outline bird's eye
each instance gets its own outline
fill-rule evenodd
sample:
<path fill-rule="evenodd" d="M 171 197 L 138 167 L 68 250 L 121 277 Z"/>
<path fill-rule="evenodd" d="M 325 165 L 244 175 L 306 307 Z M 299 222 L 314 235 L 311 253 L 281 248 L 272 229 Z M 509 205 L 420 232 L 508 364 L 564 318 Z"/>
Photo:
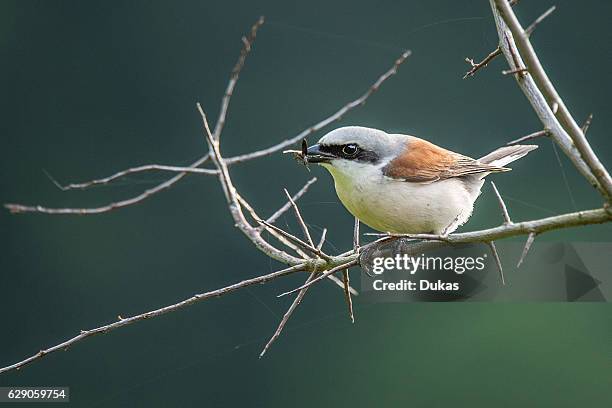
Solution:
<path fill-rule="evenodd" d="M 355 144 L 347 144 L 342 147 L 342 153 L 346 156 L 350 157 L 354 156 L 358 153 L 359 149 L 359 147 Z"/>

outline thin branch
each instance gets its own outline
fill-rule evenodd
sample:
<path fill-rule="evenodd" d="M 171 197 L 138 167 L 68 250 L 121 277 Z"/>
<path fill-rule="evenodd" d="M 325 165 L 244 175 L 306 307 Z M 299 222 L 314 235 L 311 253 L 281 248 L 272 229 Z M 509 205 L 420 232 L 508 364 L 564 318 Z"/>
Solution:
<path fill-rule="evenodd" d="M 463 79 L 466 79 L 475 75 L 477 71 L 485 67 L 496 57 L 502 53 L 500 47 L 497 47 L 494 51 L 490 52 L 481 62 L 475 63 L 473 59 L 466 57 L 465 60 L 471 67 L 469 71 L 463 76 Z"/>
<path fill-rule="evenodd" d="M 340 288 L 344 290 L 344 282 L 340 279 L 333 275 L 328 275 L 327 278 L 328 279 L 334 283 Z M 351 286 L 349 286 L 349 290 L 352 296 L 358 296 L 359 292 Z"/>
<path fill-rule="evenodd" d="M 187 173 L 211 175 L 217 175 L 219 170 L 189 167 L 185 167 L 165 165 L 151 164 L 150 165 L 146 165 L 134 167 L 118 172 L 110 176 L 100 179 L 96 179 L 81 183 L 74 183 L 66 185 L 62 185 L 53 179 L 52 180 L 56 186 L 63 191 L 66 191 L 76 189 L 85 189 L 93 186 L 104 185 L 117 179 L 134 173 L 138 173 L 148 171 L 161 171 L 181 173 Z"/>
<path fill-rule="evenodd" d="M 325 242 L 327 233 L 327 228 L 323 228 L 323 229 L 319 243 L 318 243 L 316 248 L 319 250 L 322 250 L 322 248 Z"/>
<path fill-rule="evenodd" d="M 350 287 L 350 279 L 349 272 L 348 268 L 343 270 L 343 278 L 345 298 L 348 308 L 349 317 L 352 323 L 356 322 L 355 321 L 353 307 L 353 303 L 351 293 L 349 289 Z"/>
<path fill-rule="evenodd" d="M 353 240 L 353 250 L 357 253 L 358 253 L 360 246 L 360 222 L 359 220 L 356 216 L 354 221 Z"/>
<path fill-rule="evenodd" d="M 171 187 L 184 177 L 188 173 L 182 172 L 160 184 L 136 196 L 126 200 L 111 203 L 100 207 L 86 208 L 50 208 L 42 206 L 28 206 L 17 204 L 5 204 L 4 207 L 14 214 L 20 213 L 31 212 L 49 214 L 91 215 L 103 213 L 137 204 L 145 200 L 151 196 Z M 207 161 L 210 156 L 206 155 L 191 164 L 189 168 L 195 168 Z"/>
<path fill-rule="evenodd" d="M 504 224 L 511 224 L 513 223 L 509 215 L 506 205 L 497 188 L 493 181 L 490 182 L 492 186 L 497 199 L 504 218 Z"/>
<path fill-rule="evenodd" d="M 545 136 L 549 136 L 549 130 L 545 129 L 527 135 L 511 141 L 505 144 L 508 146 L 519 144 L 523 143 L 523 142 L 541 137 Z"/>
<path fill-rule="evenodd" d="M 0 368 L 0 374 L 6 372 L 20 368 L 51 353 L 64 350 L 76 343 L 87 338 L 95 335 L 109 332 L 115 329 L 135 323 L 139 321 L 170 313 L 182 308 L 213 297 L 218 297 L 251 285 L 265 283 L 271 280 L 296 272 L 304 270 L 306 264 L 300 264 L 279 271 L 245 280 L 219 289 L 194 295 L 191 297 L 177 303 L 144 313 L 125 318 L 120 318 L 118 321 L 95 328 L 87 330 L 83 330 L 77 335 L 57 345 L 41 350 L 30 357 L 11 365 Z"/>
<path fill-rule="evenodd" d="M 507 58 L 510 53 L 520 52 L 530 73 L 529 78 L 518 82 L 543 123 L 544 127 L 550 130 L 552 135 L 577 168 L 589 182 L 597 188 L 609 203 L 612 197 L 612 178 L 592 149 L 581 129 L 577 124 L 554 87 L 543 68 L 526 34 L 512 9 L 505 0 L 490 0 L 491 7 L 494 15 L 500 38 L 512 38 L 507 47 L 502 49 Z M 554 114 L 548 106 L 558 105 L 558 113 Z"/>
<path fill-rule="evenodd" d="M 518 69 L 502 70 L 502 75 L 505 75 L 524 74 L 529 72 L 527 68 L 516 68 Z"/>
<path fill-rule="evenodd" d="M 308 227 L 304 221 L 299 209 L 289 193 L 285 187 L 284 191 L 287 197 L 289 202 L 294 210 L 295 215 L 298 222 L 308 243 L 311 247 L 316 248 L 309 231 Z"/>
<path fill-rule="evenodd" d="M 505 279 L 503 269 L 500 258 L 499 257 L 498 252 L 495 245 L 493 241 L 489 241 L 488 244 L 494 257 L 498 270 L 500 274 L 502 285 L 505 285 Z"/>
<path fill-rule="evenodd" d="M 533 32 L 537 26 L 539 24 L 551 14 L 556 10 L 556 6 L 553 5 L 541 15 L 525 29 L 525 35 L 530 36 Z"/>
<path fill-rule="evenodd" d="M 533 233 L 529 233 L 528 237 L 519 260 L 517 264 L 517 270 L 521 266 L 534 241 L 536 236 L 536 234 L 532 232 Z"/>
<path fill-rule="evenodd" d="M 287 202 L 268 218 L 267 217 L 266 222 L 272 224 L 290 208 L 291 208 L 291 204 L 288 200 Z M 307 192 L 309 188 L 313 183 L 317 181 L 316 177 L 311 178 L 299 191 L 292 196 L 293 201 L 297 201 L 299 199 Z"/>
<path fill-rule="evenodd" d="M 218 118 L 216 122 L 213 134 L 215 140 L 218 140 L 225 124 L 230 101 L 239 78 L 240 73 L 244 65 L 247 56 L 251 50 L 251 49 L 256 37 L 258 29 L 264 24 L 264 18 L 262 15 L 252 26 L 248 35 L 242 37 L 242 41 L 243 45 L 236 63 L 232 70 L 228 84 L 222 100 Z"/>
<path fill-rule="evenodd" d="M 300 304 L 309 288 L 307 287 L 301 290 L 300 290 L 296 297 L 284 315 L 279 324 L 274 334 L 268 341 L 261 352 L 258 358 L 262 358 L 267 351 L 270 347 L 279 337 L 286 324 L 291 316 L 295 310 Z M 306 284 L 312 281 L 315 277 L 316 273 L 311 273 L 305 283 Z"/>

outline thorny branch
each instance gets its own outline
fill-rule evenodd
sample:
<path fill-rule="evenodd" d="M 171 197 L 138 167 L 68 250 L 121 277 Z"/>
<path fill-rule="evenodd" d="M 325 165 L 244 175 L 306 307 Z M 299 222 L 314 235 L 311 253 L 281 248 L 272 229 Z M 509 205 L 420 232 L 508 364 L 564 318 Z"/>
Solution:
<path fill-rule="evenodd" d="M 531 44 L 528 33 L 525 32 L 509 4 L 503 0 L 490 0 L 492 10 L 500 39 L 504 36 L 509 41 L 500 41 L 500 45 L 505 56 L 512 69 L 527 67 L 529 75 L 517 78 L 518 83 L 530 102 L 546 129 L 548 129 L 552 137 L 588 181 L 597 188 L 607 203 L 612 197 L 612 178 L 595 153 L 586 139 L 581 128 L 574 119 L 543 68 Z M 519 56 L 518 64 L 513 61 L 513 56 Z M 546 11 L 545 15 L 551 14 Z"/>
<path fill-rule="evenodd" d="M 444 245 L 481 242 L 490 245 L 504 283 L 505 279 L 494 241 L 514 236 L 529 235 L 518 265 L 523 262 L 536 236 L 552 230 L 610 222 L 612 218 L 610 203 L 610 176 L 584 138 L 591 116 L 582 128 L 578 127 L 544 72 L 529 42 L 529 33 L 522 29 L 513 13 L 507 0 L 490 0 L 500 40 L 500 49 L 513 71 L 525 67 L 530 75 L 518 74 L 515 78 L 541 120 L 545 130 L 528 136 L 522 140 L 548 135 L 560 146 L 576 167 L 590 183 L 597 187 L 606 202 L 602 208 L 581 211 L 528 221 L 516 222 L 511 219 L 502 197 L 494 184 L 494 192 L 500 204 L 504 221 L 501 225 L 478 231 L 438 235 L 424 234 L 365 234 L 382 236 L 376 241 L 360 246 L 359 239 L 359 222 L 355 223 L 353 248 L 338 255 L 327 255 L 322 249 L 327 233 L 325 228 L 316 247 L 307 226 L 295 203 L 316 179 L 309 180 L 293 197 L 287 193 L 288 201 L 265 221 L 237 190 L 233 183 L 229 169 L 229 165 L 268 155 L 281 150 L 326 126 L 361 104 L 387 79 L 394 74 L 410 53 L 406 51 L 362 96 L 344 106 L 332 115 L 293 137 L 265 149 L 229 158 L 223 157 L 220 147 L 221 136 L 231 97 L 239 75 L 263 19 L 259 20 L 243 40 L 243 47 L 222 100 L 220 112 L 214 132 L 210 129 L 205 112 L 198 104 L 209 152 L 187 167 L 152 165 L 135 167 L 105 178 L 66 186 L 61 189 L 85 188 L 110 182 L 124 175 L 144 171 L 158 170 L 176 172 L 175 176 L 136 197 L 97 208 L 48 208 L 40 206 L 5 205 L 12 212 L 34 212 L 52 214 L 94 214 L 135 204 L 171 186 L 188 174 L 193 173 L 215 175 L 219 178 L 229 210 L 236 227 L 264 254 L 289 266 L 278 271 L 249 279 L 215 290 L 197 294 L 180 302 L 151 311 L 126 318 L 119 316 L 118 321 L 87 330 L 57 345 L 44 349 L 25 359 L 0 369 L 0 373 L 18 369 L 51 353 L 63 350 L 86 338 L 103 333 L 146 319 L 165 314 L 206 299 L 224 295 L 247 286 L 265 282 L 300 271 L 307 272 L 308 277 L 303 285 L 287 293 L 299 292 L 261 353 L 262 357 L 280 335 L 288 320 L 302 300 L 310 287 L 326 277 L 332 278 L 345 288 L 351 320 L 353 316 L 351 294 L 355 292 L 348 285 L 348 268 L 361 265 L 360 253 L 385 241 L 406 238 L 412 240 L 406 250 L 408 254 L 421 254 Z M 292 207 L 304 234 L 305 241 L 273 225 L 277 218 Z M 262 234 L 265 230 L 282 245 L 270 243 Z M 208 159 L 214 164 L 215 169 L 199 169 Z M 342 282 L 334 276 L 336 272 L 343 273 Z M 246 214 L 253 220 L 253 224 L 248 221 Z"/>

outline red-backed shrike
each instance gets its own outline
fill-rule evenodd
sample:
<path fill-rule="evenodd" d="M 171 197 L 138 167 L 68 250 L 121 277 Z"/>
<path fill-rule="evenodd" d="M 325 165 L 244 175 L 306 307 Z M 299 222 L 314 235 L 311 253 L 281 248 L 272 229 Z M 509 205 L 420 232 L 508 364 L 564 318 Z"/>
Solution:
<path fill-rule="evenodd" d="M 400 134 L 389 134 L 381 130 L 352 126 L 337 129 L 323 136 L 318 143 L 309 147 L 305 155 L 307 162 L 320 164 L 330 172 L 334 179 L 337 195 L 348 211 L 371 228 L 383 232 L 416 234 L 420 233 L 447 234 L 452 232 L 469 219 L 484 182 L 484 177 L 491 173 L 509 171 L 505 166 L 538 147 L 534 145 L 519 145 L 500 148 L 479 159 L 475 159 L 447 150 L 425 140 L 412 136 Z"/>

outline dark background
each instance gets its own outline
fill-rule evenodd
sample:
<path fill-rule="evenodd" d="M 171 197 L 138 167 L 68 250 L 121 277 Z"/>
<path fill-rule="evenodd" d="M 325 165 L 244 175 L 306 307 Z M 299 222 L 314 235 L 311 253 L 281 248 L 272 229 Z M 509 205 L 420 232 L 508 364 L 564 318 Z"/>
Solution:
<path fill-rule="evenodd" d="M 195 102 L 200 101 L 213 119 L 241 44 L 240 37 L 261 14 L 267 17 L 242 75 L 232 103 L 222 145 L 224 155 L 247 152 L 299 133 L 363 92 L 406 47 L 414 54 L 368 103 L 332 126 L 358 124 L 417 135 L 474 157 L 485 154 L 509 140 L 542 128 L 513 79 L 499 74 L 506 66 L 501 57 L 470 80 L 462 80 L 466 55 L 480 59 L 496 46 L 497 38 L 487 2 L 450 0 L 413 2 L 157 1 L 102 2 L 1 0 L 0 5 L 0 136 L 0 202 L 73 206 L 95 206 L 134 195 L 164 179 L 163 173 L 128 178 L 114 185 L 85 192 L 59 192 L 42 172 L 44 168 L 62 182 L 86 180 L 142 163 L 186 164 L 206 152 Z M 356 298 L 356 324 L 349 323 L 340 290 L 326 283 L 311 290 L 282 335 L 263 360 L 256 357 L 292 299 L 274 297 L 304 280 L 303 276 L 292 276 L 84 341 L 64 353 L 56 353 L 21 370 L 0 376 L 0 385 L 70 385 L 73 406 L 430 406 L 610 406 L 611 306 L 599 304 L 363 304 Z M 168 191 L 134 207 L 91 217 L 0 214 L 0 365 L 7 365 L 86 329 L 166 304 L 277 268 L 234 229 L 216 179 L 192 175 Z M 609 24 L 612 6 L 602 1 L 555 1 L 559 9 L 537 29 L 532 40 L 552 80 L 579 121 L 595 113 L 588 139 L 609 169 L 612 143 L 608 133 L 612 60 Z M 514 166 L 515 172 L 494 177 L 517 221 L 600 206 L 600 198 L 562 157 L 567 183 L 548 139 L 540 141 L 541 148 Z M 311 174 L 278 154 L 231 169 L 238 188 L 265 215 L 283 203 L 282 187 L 296 191 Z M 324 225 L 330 228 L 329 241 L 343 251 L 350 246 L 353 221 L 334 195 L 330 177 L 320 168 L 311 169 L 321 179 L 299 203 L 317 236 Z M 552 232 L 537 239 L 556 241 L 609 241 L 611 229 L 606 225 Z M 486 188 L 465 230 L 498 224 L 502 220 L 491 190 Z M 552 4 L 523 0 L 516 10 L 525 26 Z M 516 259 L 503 259 L 509 284 Z M 296 231 L 289 216 L 279 222 Z"/>

